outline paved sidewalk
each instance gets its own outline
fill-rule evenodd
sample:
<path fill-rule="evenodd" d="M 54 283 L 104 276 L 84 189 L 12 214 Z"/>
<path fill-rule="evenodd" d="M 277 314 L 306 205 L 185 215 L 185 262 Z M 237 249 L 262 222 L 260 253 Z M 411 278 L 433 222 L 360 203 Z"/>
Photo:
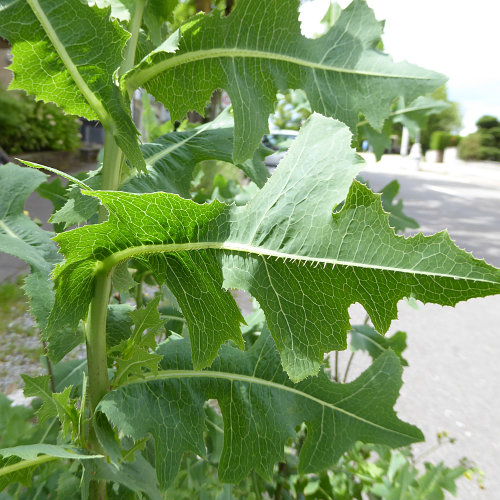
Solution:
<path fill-rule="evenodd" d="M 367 164 L 365 170 L 372 171 L 391 173 L 395 175 L 417 175 L 424 172 L 428 178 L 443 179 L 447 178 L 456 182 L 483 184 L 493 187 L 500 187 L 500 162 L 465 162 L 461 160 L 457 160 L 446 163 L 438 163 L 422 161 L 418 161 L 398 155 L 384 155 L 379 162 L 376 162 L 375 155 L 368 153 L 361 153 Z"/>

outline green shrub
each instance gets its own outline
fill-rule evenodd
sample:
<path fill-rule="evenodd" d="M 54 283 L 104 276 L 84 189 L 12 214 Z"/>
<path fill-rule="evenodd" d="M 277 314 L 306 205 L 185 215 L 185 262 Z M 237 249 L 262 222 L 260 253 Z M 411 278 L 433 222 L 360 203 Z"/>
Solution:
<path fill-rule="evenodd" d="M 481 117 L 480 117 L 476 123 L 476 126 L 480 129 L 488 129 L 500 126 L 500 122 L 497 118 L 490 115 L 485 115 Z"/>
<path fill-rule="evenodd" d="M 476 160 L 480 158 L 480 155 L 479 151 L 481 147 L 481 135 L 477 132 L 464 137 L 461 141 L 458 148 L 459 157 L 464 160 Z"/>
<path fill-rule="evenodd" d="M 488 133 L 494 136 L 496 141 L 497 146 L 500 146 L 500 126 L 496 126 L 498 127 L 495 127 L 488 129 Z"/>
<path fill-rule="evenodd" d="M 0 146 L 9 154 L 16 154 L 22 152 L 46 150 L 60 150 L 71 151 L 77 149 L 80 144 L 80 121 L 72 115 L 65 115 L 63 111 L 54 104 L 38 101 L 22 92 L 16 91 L 7 91 L 0 89 Z"/>
<path fill-rule="evenodd" d="M 486 115 L 477 120 L 478 131 L 464 138 L 459 147 L 459 157 L 465 160 L 481 160 L 500 161 L 500 125 L 497 119 L 491 116 Z"/>
<path fill-rule="evenodd" d="M 432 133 L 430 140 L 430 149 L 435 150 L 444 151 L 445 148 L 449 146 L 452 136 L 450 133 L 442 131 L 437 131 Z"/>
<path fill-rule="evenodd" d="M 494 135 L 485 130 L 480 132 L 481 144 L 482 146 L 490 148 L 495 148 L 496 144 L 496 140 Z"/>
<path fill-rule="evenodd" d="M 479 159 L 484 160 L 496 161 L 500 161 L 500 148 L 494 147 L 485 146 L 481 146 L 479 149 Z"/>

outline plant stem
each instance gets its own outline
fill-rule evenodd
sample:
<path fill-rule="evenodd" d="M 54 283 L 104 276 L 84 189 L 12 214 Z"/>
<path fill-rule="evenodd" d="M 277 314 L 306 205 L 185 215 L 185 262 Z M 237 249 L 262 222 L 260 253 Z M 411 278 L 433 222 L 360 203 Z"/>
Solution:
<path fill-rule="evenodd" d="M 46 342 L 42 342 L 44 350 L 44 357 L 47 365 L 47 369 L 50 381 L 51 389 L 53 393 L 56 393 L 56 389 L 54 377 L 53 373 L 52 364 L 47 354 L 48 350 Z"/>
<path fill-rule="evenodd" d="M 339 352 L 337 351 L 335 351 L 335 366 L 334 377 L 334 381 L 339 382 L 338 367 L 339 369 Z"/>
<path fill-rule="evenodd" d="M 354 352 L 352 352 L 349 358 L 346 368 L 343 380 L 343 383 L 346 383 L 347 377 L 348 374 L 350 369 L 353 358 L 355 354 L 355 350 Z"/>
<path fill-rule="evenodd" d="M 94 292 L 89 311 L 86 335 L 89 379 L 89 390 L 91 409 L 92 416 L 96 406 L 109 389 L 109 382 L 107 372 L 106 327 L 107 310 L 111 286 L 111 278 L 109 273 L 102 273 L 97 276 Z M 122 154 L 110 132 L 106 130 L 105 137 L 104 156 L 102 174 L 102 190 L 115 190 L 119 187 L 122 158 Z M 99 223 L 107 217 L 106 209 L 101 205 L 99 215 Z"/>
<path fill-rule="evenodd" d="M 111 283 L 109 276 L 105 275 L 99 275 L 96 280 L 95 290 L 93 298 L 91 302 L 87 327 L 87 348 L 89 383 L 89 389 L 91 408 L 92 415 L 96 407 L 99 402 L 109 389 L 109 384 L 107 372 L 106 328 L 106 319 Z"/>
<path fill-rule="evenodd" d="M 119 74 L 122 75 L 124 74 L 134 67 L 135 60 L 135 56 L 142 19 L 146 0 L 135 0 L 135 8 L 129 25 L 129 29 L 131 36 L 126 46 L 124 61 L 120 68 Z"/>
<path fill-rule="evenodd" d="M 101 273 L 96 279 L 94 294 L 89 311 L 86 336 L 89 383 L 89 389 L 91 416 L 92 417 L 99 402 L 109 390 L 109 384 L 107 368 L 106 326 L 107 311 L 111 289 L 111 278 L 110 273 Z M 120 184 L 123 156 L 113 136 L 113 130 L 105 126 L 105 139 L 101 189 L 106 190 L 117 190 Z M 137 43 L 145 4 L 145 0 L 136 0 L 135 9 L 130 24 L 131 37 L 128 42 L 123 61 L 119 71 L 120 75 L 126 73 L 134 66 Z M 106 496 L 106 481 L 91 481 L 90 485 L 89 496 L 91 500 L 104 500 Z M 91 418 L 89 430 L 89 444 L 98 451 L 101 447 L 95 433 Z M 102 205 L 99 210 L 99 222 L 105 221 L 107 217 L 107 211 Z"/>
<path fill-rule="evenodd" d="M 98 440 L 93 427 L 92 418 L 99 402 L 109 390 L 109 383 L 107 369 L 106 326 L 107 312 L 111 287 L 111 278 L 110 273 L 101 273 L 96 278 L 94 293 L 90 306 L 87 322 L 86 337 L 90 403 L 89 442 L 90 447 L 96 452 L 102 452 L 102 448 Z M 123 156 L 115 141 L 111 130 L 105 128 L 105 139 L 101 186 L 103 190 L 116 190 L 119 186 Z M 90 481 L 89 498 L 93 500 L 104 500 L 106 496 L 106 481 Z M 101 205 L 99 212 L 99 223 L 107 219 L 107 210 Z"/>

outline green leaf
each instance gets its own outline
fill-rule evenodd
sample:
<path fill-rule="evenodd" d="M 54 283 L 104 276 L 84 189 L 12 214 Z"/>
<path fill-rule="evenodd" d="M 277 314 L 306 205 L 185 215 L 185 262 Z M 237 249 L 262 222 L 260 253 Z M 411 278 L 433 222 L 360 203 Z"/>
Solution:
<path fill-rule="evenodd" d="M 294 382 L 317 373 L 326 351 L 346 349 L 346 334 L 350 329 L 348 307 L 357 301 L 367 310 L 377 331 L 385 333 L 396 316 L 398 301 L 405 297 L 451 306 L 464 299 L 500 293 L 500 271 L 456 247 L 444 231 L 428 238 L 420 234 L 410 238 L 395 235 L 381 206 L 380 197 L 352 179 L 363 166 L 362 160 L 350 149 L 351 135 L 346 126 L 334 120 L 313 114 L 263 189 L 244 207 L 228 207 L 218 202 L 202 205 L 165 193 L 137 195 L 113 192 L 94 192 L 108 209 L 110 216 L 106 223 L 76 229 L 55 237 L 67 259 L 55 272 L 58 287 L 55 306 L 49 320 L 52 331 L 57 332 L 63 325 L 74 325 L 86 314 L 96 273 L 107 273 L 119 262 L 133 257 L 153 271 L 158 282 L 165 282 L 176 297 L 188 324 L 195 368 L 200 369 L 210 365 L 222 343 L 229 339 L 243 346 L 239 325 L 242 319 L 232 296 L 224 289 L 237 288 L 248 290 L 261 305 L 286 370 Z M 345 200 L 342 211 L 332 214 L 332 209 Z"/>
<path fill-rule="evenodd" d="M 449 107 L 450 103 L 440 100 L 436 100 L 427 96 L 419 96 L 406 108 L 404 96 L 398 99 L 395 110 L 391 112 L 388 119 L 385 123 L 382 130 L 375 130 L 367 121 L 363 121 L 357 124 L 363 134 L 371 145 L 375 154 L 377 161 L 381 158 L 385 150 L 391 147 L 391 136 L 394 123 L 399 123 L 408 128 L 411 137 L 414 138 L 419 130 L 425 128 L 430 115 L 438 113 Z"/>
<path fill-rule="evenodd" d="M 158 365 L 162 357 L 156 354 L 149 353 L 147 350 L 137 347 L 128 356 L 116 359 L 116 371 L 112 383 L 114 387 L 121 385 L 128 380 L 133 379 L 144 378 L 147 374 L 142 370 L 146 370 L 154 374 L 158 374 Z"/>
<path fill-rule="evenodd" d="M 50 379 L 48 375 L 45 376 L 31 377 L 27 375 L 22 375 L 23 381 L 25 382 L 24 395 L 28 397 L 38 397 L 44 402 L 37 413 L 39 423 L 44 423 L 48 418 L 58 417 L 62 426 L 63 433 L 67 435 L 71 432 L 75 435 L 78 428 L 78 414 L 73 401 L 70 396 L 71 394 L 72 386 L 67 386 L 61 393 L 54 393 L 49 389 Z"/>
<path fill-rule="evenodd" d="M 81 187 L 74 183 L 68 187 L 68 201 L 54 213 L 49 220 L 51 223 L 64 225 L 64 230 L 75 224 L 81 224 L 90 221 L 95 217 L 97 222 L 97 215 L 99 207 L 99 201 L 92 197 L 83 195 L 81 191 Z M 100 189 L 102 178 L 100 168 L 86 174 L 84 181 L 87 186 L 92 190 Z"/>
<path fill-rule="evenodd" d="M 165 487 L 175 478 L 182 455 L 188 450 L 205 457 L 204 435 L 205 419 L 204 402 L 209 399 L 217 399 L 224 421 L 224 445 L 219 464 L 219 479 L 224 482 L 239 482 L 253 469 L 266 478 L 272 478 L 274 462 L 284 461 L 284 446 L 288 439 L 295 437 L 297 427 L 304 422 L 307 426 L 307 437 L 300 453 L 299 471 L 309 473 L 330 466 L 357 440 L 384 443 L 394 447 L 420 440 L 424 438 L 418 429 L 397 419 L 392 409 L 401 385 L 401 369 L 395 354 L 388 352 L 378 358 L 372 366 L 352 383 L 343 385 L 331 382 L 324 373 L 294 385 L 280 367 L 280 357 L 269 334 L 264 333 L 246 353 L 225 345 L 210 370 L 193 371 L 188 340 L 171 341 L 159 347 L 158 352 L 164 356 L 158 376 L 148 376 L 148 381 L 126 385 L 106 395 L 97 408 L 123 434 L 137 440 L 151 433 L 155 441 L 156 465 L 160 486 Z"/>
<path fill-rule="evenodd" d="M 130 289 L 134 287 L 138 284 L 132 277 L 128 269 L 128 264 L 125 260 L 117 266 L 113 271 L 112 278 L 114 288 L 120 293 L 127 293 Z"/>
<path fill-rule="evenodd" d="M 424 129 L 427 124 L 429 116 L 433 114 L 437 114 L 449 108 L 451 103 L 443 100 L 437 100 L 429 96 L 418 96 L 409 106 L 405 106 L 405 99 L 403 98 L 399 99 L 397 103 L 397 110 L 393 113 L 392 118 L 395 123 L 400 123 L 407 128 L 410 134 L 410 137 L 414 138 L 419 130 Z"/>
<path fill-rule="evenodd" d="M 143 492 L 152 500 L 161 500 L 164 498 L 159 490 L 154 469 L 139 453 L 136 453 L 135 459 L 132 463 L 126 462 L 121 463 L 119 467 L 109 464 L 102 460 L 95 460 L 87 461 L 83 464 L 85 473 L 84 478 L 84 486 L 82 489 L 82 499 L 88 498 L 88 482 L 91 480 L 103 480 L 122 484 L 129 489 L 136 492 Z"/>
<path fill-rule="evenodd" d="M 160 296 L 152 300 L 143 308 L 130 312 L 134 327 L 133 333 L 131 337 L 124 340 L 111 351 L 116 352 L 120 352 L 121 356 L 111 356 L 115 361 L 116 370 L 113 381 L 114 386 L 122 385 L 129 377 L 138 378 L 143 378 L 144 375 L 143 368 L 156 374 L 161 356 L 149 352 L 148 349 L 156 349 L 156 344 L 155 335 L 159 329 L 163 327 L 163 321 L 158 311 Z M 149 332 L 145 335 L 142 334 L 147 330 Z"/>
<path fill-rule="evenodd" d="M 36 190 L 38 194 L 42 197 L 51 201 L 55 211 L 57 211 L 63 207 L 67 203 L 68 199 L 68 193 L 66 188 L 61 183 L 60 178 L 56 178 L 51 182 L 45 182 L 40 185 Z M 56 232 L 60 232 L 65 229 L 63 224 L 54 224 L 54 228 Z"/>
<path fill-rule="evenodd" d="M 378 333 L 374 328 L 369 325 L 354 325 L 351 331 L 351 342 L 350 347 L 352 351 L 362 350 L 365 351 L 375 360 L 386 351 L 391 348 L 400 360 L 402 366 L 408 366 L 408 362 L 403 358 L 402 353 L 407 348 L 406 339 L 407 336 L 405 332 L 399 331 L 389 337 L 385 337 Z"/>
<path fill-rule="evenodd" d="M 71 386 L 79 391 L 77 391 L 80 395 L 82 391 L 82 382 L 83 374 L 88 374 L 87 359 L 74 359 L 58 363 L 53 369 L 53 376 L 55 384 L 55 388 L 58 393 Z"/>
<path fill-rule="evenodd" d="M 131 336 L 132 332 L 131 328 L 133 323 L 130 314 L 134 309 L 130 304 L 112 304 L 108 306 L 107 322 L 106 322 L 107 344 L 108 348 L 116 346 Z"/>
<path fill-rule="evenodd" d="M 178 4 L 179 0 L 141 0 L 144 4 L 143 17 L 144 24 L 155 47 L 161 43 L 161 29 L 163 25 L 171 16 L 176 5 Z M 129 22 L 133 16 L 137 3 L 135 0 L 101 0 L 93 1 L 89 0 L 89 3 L 95 3 L 101 8 L 111 6 L 111 16 L 122 21 Z"/>
<path fill-rule="evenodd" d="M 393 227 L 396 232 L 404 233 L 407 228 L 416 229 L 420 227 L 416 220 L 406 215 L 403 211 L 403 200 L 398 200 L 395 204 L 394 199 L 398 193 L 401 186 L 397 180 L 393 180 L 380 190 L 382 205 L 385 211 L 389 213 L 389 224 Z"/>
<path fill-rule="evenodd" d="M 129 35 L 118 23 L 109 19 L 109 9 L 102 10 L 95 6 L 91 7 L 78 0 L 67 0 L 63 2 L 56 0 L 0 0 L 0 35 L 9 40 L 12 45 L 13 64 L 9 67 L 15 74 L 10 88 L 23 89 L 41 99 L 54 102 L 68 113 L 99 121 L 109 130 L 133 166 L 143 168 L 144 162 L 137 143 L 137 131 L 132 121 L 130 113 L 119 89 L 114 82 L 114 73 L 122 62 L 122 53 Z"/>
<path fill-rule="evenodd" d="M 268 128 L 268 117 L 273 110 L 278 90 L 301 88 L 305 91 L 314 111 L 340 119 L 355 131 L 359 113 L 363 113 L 373 128 L 379 129 L 390 112 L 392 103 L 397 96 L 403 96 L 409 102 L 443 84 L 442 75 L 416 67 L 405 62 L 394 63 L 391 58 L 374 49 L 382 34 L 382 23 L 378 22 L 364 0 L 355 0 L 344 10 L 335 24 L 324 36 L 314 40 L 303 37 L 300 32 L 297 0 L 240 0 L 230 16 L 222 17 L 216 13 L 196 16 L 189 21 L 165 43 L 169 50 L 155 49 L 124 77 L 123 84 L 131 88 L 143 87 L 165 104 L 174 119 L 182 119 L 192 108 L 202 112 L 213 91 L 218 88 L 226 89 L 231 99 L 235 116 L 235 145 L 233 155 L 235 162 L 241 162 L 250 157 Z"/>
<path fill-rule="evenodd" d="M 7 447 L 17 444 L 29 443 L 30 439 L 33 439 L 33 435 L 36 430 L 32 423 L 34 416 L 34 411 L 31 407 L 27 407 L 19 405 L 13 405 L 11 400 L 0 392 L 0 446 Z"/>
<path fill-rule="evenodd" d="M 27 197 L 47 179 L 46 175 L 41 172 L 10 163 L 0 166 L 0 183 L 3 191 L 0 201 L 0 251 L 10 254 L 27 262 L 31 269 L 31 274 L 25 281 L 25 291 L 29 298 L 31 309 L 44 335 L 48 316 L 54 301 L 54 293 L 52 289 L 52 284 L 49 280 L 49 275 L 55 264 L 61 260 L 57 252 L 57 247 L 51 240 L 52 233 L 46 231 L 33 222 L 24 212 L 24 205 Z"/>
<path fill-rule="evenodd" d="M 145 308 L 141 308 L 131 312 L 130 314 L 134 324 L 134 338 L 138 339 L 147 329 L 156 333 L 163 325 L 163 322 L 158 311 L 160 296 L 158 296 L 149 302 L 148 303 Z"/>
<path fill-rule="evenodd" d="M 142 145 L 141 147 L 147 166 L 147 173 L 139 174 L 125 183 L 122 189 L 129 192 L 143 193 L 161 191 L 178 194 L 186 198 L 190 197 L 189 191 L 194 169 L 198 162 L 214 159 L 232 163 L 233 147 L 233 120 L 228 112 L 225 112 L 215 120 L 199 127 L 181 132 L 173 132 L 156 139 L 154 143 Z M 264 157 L 272 151 L 262 146 L 255 152 L 252 159 L 246 161 L 238 166 L 246 175 L 261 188 L 270 175 L 263 162 Z"/>
<path fill-rule="evenodd" d="M 78 449 L 71 446 L 62 445 L 40 444 L 32 444 L 0 449 L 0 456 L 4 457 L 0 461 L 0 491 L 10 484 L 20 482 L 23 484 L 28 484 L 33 473 L 36 468 L 45 463 L 60 459 L 85 460 L 99 458 L 103 455 L 92 455 L 84 454 Z"/>
<path fill-rule="evenodd" d="M 179 2 L 179 0 L 147 0 L 143 16 L 144 23 L 148 30 L 151 39 L 154 45 L 157 46 L 162 42 L 162 33 L 161 29 L 164 23 L 170 18 L 171 18 L 175 7 Z"/>
<path fill-rule="evenodd" d="M 377 161 L 379 161 L 386 150 L 390 149 L 391 145 L 392 123 L 390 119 L 387 119 L 380 131 L 373 129 L 369 124 L 361 122 L 359 128 L 362 134 L 367 140 L 372 147 L 374 153 Z"/>

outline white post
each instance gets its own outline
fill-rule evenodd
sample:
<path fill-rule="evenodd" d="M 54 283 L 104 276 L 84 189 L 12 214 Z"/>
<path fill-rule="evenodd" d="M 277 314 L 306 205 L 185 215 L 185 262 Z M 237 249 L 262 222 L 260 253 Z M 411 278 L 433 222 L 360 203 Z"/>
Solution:
<path fill-rule="evenodd" d="M 402 132 L 401 145 L 400 152 L 401 156 L 406 156 L 408 155 L 409 145 L 409 132 L 407 128 L 403 126 Z"/>

